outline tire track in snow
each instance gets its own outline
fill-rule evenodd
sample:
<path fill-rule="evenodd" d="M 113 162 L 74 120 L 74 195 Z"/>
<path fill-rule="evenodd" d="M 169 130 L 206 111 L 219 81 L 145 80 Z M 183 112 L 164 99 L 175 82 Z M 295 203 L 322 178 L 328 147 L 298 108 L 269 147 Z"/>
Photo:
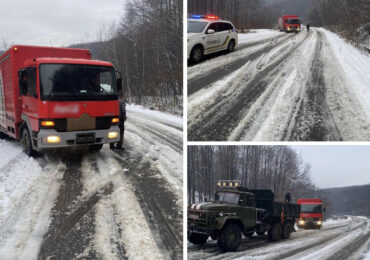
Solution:
<path fill-rule="evenodd" d="M 163 250 L 168 253 L 171 259 L 182 259 L 182 246 L 183 242 L 182 237 L 182 208 L 178 206 L 178 200 L 177 195 L 173 193 L 168 187 L 168 183 L 154 167 L 148 162 L 142 162 L 140 158 L 131 159 L 134 158 L 126 153 L 123 154 L 116 152 L 114 157 L 122 167 L 128 168 L 126 174 L 128 179 L 133 186 L 135 194 L 141 206 L 143 212 L 151 229 L 159 247 Z"/>
<path fill-rule="evenodd" d="M 245 65 L 248 61 L 252 61 L 263 55 L 265 53 L 283 44 L 294 36 L 289 37 L 285 37 L 283 40 L 276 44 L 273 42 L 279 39 L 284 36 L 279 36 L 268 40 L 264 40 L 260 42 L 252 43 L 250 45 L 243 47 L 243 49 L 249 47 L 255 46 L 260 44 L 264 44 L 271 41 L 270 45 L 260 50 L 254 52 L 245 57 L 236 60 L 221 67 L 216 68 L 204 75 L 195 78 L 188 81 L 187 88 L 188 86 L 188 96 L 213 83 L 217 81 Z"/>
<path fill-rule="evenodd" d="M 273 243 L 269 242 L 267 237 L 265 234 L 263 237 L 257 236 L 250 238 L 244 238 L 237 252 L 222 253 L 219 249 L 216 242 L 212 242 L 212 244 L 207 244 L 203 246 L 197 246 L 193 245 L 188 251 L 188 259 L 231 259 L 245 256 L 245 259 L 253 259 L 257 258 L 270 259 L 282 259 L 291 256 L 304 250 L 304 247 L 297 246 L 299 247 L 287 246 L 296 242 L 298 246 L 301 240 L 312 239 L 307 247 L 307 250 L 315 246 L 323 244 L 323 241 L 327 241 L 325 239 L 336 239 L 339 234 L 344 234 L 349 230 L 357 230 L 364 226 L 365 223 L 354 222 L 352 223 L 340 224 L 332 227 L 324 228 L 320 230 L 305 230 L 294 233 L 288 240 L 282 240 Z M 315 238 L 318 234 L 325 235 L 324 239 L 319 241 Z M 281 256 L 278 252 L 282 250 L 283 246 L 287 256 Z M 274 253 L 275 250 L 277 254 Z"/>
<path fill-rule="evenodd" d="M 321 31 L 314 31 L 318 36 L 316 42 L 314 57 L 310 69 L 311 72 L 310 79 L 306 84 L 306 90 L 297 107 L 296 117 L 292 120 L 290 125 L 286 128 L 283 140 L 298 141 L 342 141 L 342 138 L 336 124 L 333 119 L 331 112 L 326 103 L 326 92 L 323 69 L 323 64 L 321 56 L 323 39 Z"/>
<path fill-rule="evenodd" d="M 227 140 L 232 130 L 236 128 L 240 121 L 248 110 L 258 98 L 267 88 L 270 82 L 270 80 L 278 71 L 279 65 L 289 58 L 295 50 L 299 48 L 309 35 L 305 35 L 303 39 L 281 55 L 273 62 L 256 74 L 243 88 L 237 99 L 231 102 L 225 103 L 224 97 L 220 96 L 214 103 L 215 105 L 208 110 L 202 119 L 192 124 L 188 131 L 188 139 L 192 141 L 223 141 Z M 272 51 L 279 46 L 273 46 Z"/>

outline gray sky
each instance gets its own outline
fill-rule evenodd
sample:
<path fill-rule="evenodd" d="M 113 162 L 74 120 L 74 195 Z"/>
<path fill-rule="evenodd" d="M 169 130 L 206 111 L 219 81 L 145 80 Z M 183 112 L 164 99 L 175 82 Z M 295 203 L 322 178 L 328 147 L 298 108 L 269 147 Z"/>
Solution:
<path fill-rule="evenodd" d="M 123 12 L 125 0 L 0 0 L 1 17 L 0 22 L 0 40 L 5 39 L 7 42 L 17 44 L 50 45 L 50 39 L 53 46 L 65 46 L 74 43 L 79 43 L 89 38 L 96 39 L 97 32 L 104 23 L 110 24 L 113 20 L 118 21 Z"/>
<path fill-rule="evenodd" d="M 302 155 L 303 160 L 311 165 L 311 176 L 314 182 L 319 188 L 338 187 L 370 184 L 370 146 L 335 145 L 325 146 L 319 145 L 313 146 L 290 146 Z"/>

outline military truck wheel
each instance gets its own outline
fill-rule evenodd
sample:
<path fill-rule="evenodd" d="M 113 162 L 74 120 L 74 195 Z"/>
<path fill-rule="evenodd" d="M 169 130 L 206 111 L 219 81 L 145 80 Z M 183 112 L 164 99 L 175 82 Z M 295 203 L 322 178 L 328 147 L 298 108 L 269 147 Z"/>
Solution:
<path fill-rule="evenodd" d="M 92 145 L 88 148 L 92 151 L 99 151 L 103 148 L 103 144 L 97 144 L 96 145 Z"/>
<path fill-rule="evenodd" d="M 242 237 L 241 235 L 241 231 L 240 227 L 236 224 L 227 224 L 222 230 L 219 236 L 218 241 L 218 245 L 222 250 L 226 252 L 231 251 L 235 251 L 239 246 L 241 242 Z"/>
<path fill-rule="evenodd" d="M 283 239 L 287 239 L 289 238 L 291 233 L 293 229 L 293 225 L 290 223 L 286 223 L 283 225 L 282 232 L 282 237 Z"/>
<path fill-rule="evenodd" d="M 188 240 L 189 242 L 195 244 L 202 245 L 207 242 L 208 236 L 206 235 L 193 233 L 188 236 Z"/>
<path fill-rule="evenodd" d="M 36 155 L 36 151 L 32 149 L 32 141 L 30 133 L 28 129 L 26 128 L 24 128 L 22 132 L 22 136 L 21 141 L 23 149 L 23 151 L 26 155 L 30 156 L 34 156 Z"/>
<path fill-rule="evenodd" d="M 281 225 L 279 223 L 275 223 L 275 225 L 274 223 L 268 232 L 268 236 L 270 241 L 275 242 L 273 241 L 277 241 L 281 239 L 282 231 Z"/>

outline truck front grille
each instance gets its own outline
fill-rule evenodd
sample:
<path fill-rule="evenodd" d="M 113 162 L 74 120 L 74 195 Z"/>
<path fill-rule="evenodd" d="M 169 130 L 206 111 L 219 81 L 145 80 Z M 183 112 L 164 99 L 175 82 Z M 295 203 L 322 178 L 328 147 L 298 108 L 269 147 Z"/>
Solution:
<path fill-rule="evenodd" d="M 97 130 L 101 130 L 108 129 L 111 127 L 112 123 L 111 124 L 112 118 L 113 117 L 96 117 L 95 124 L 95 128 Z M 67 118 L 59 118 L 53 120 L 55 124 L 55 130 L 58 132 L 67 132 Z M 90 129 L 90 130 L 94 130 L 95 129 Z"/>

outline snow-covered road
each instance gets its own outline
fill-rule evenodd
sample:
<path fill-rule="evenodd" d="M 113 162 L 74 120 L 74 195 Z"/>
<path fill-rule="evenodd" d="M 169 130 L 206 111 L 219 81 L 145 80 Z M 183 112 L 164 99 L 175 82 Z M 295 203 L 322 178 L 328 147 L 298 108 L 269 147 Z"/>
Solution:
<path fill-rule="evenodd" d="M 22 153 L 20 145 L 9 140 L 0 140 L 0 239 L 0 259 L 47 259 L 51 257 L 58 259 L 182 259 L 182 253 L 182 144 L 182 118 L 132 105 L 128 106 L 125 136 L 125 151 L 111 150 L 105 145 L 100 152 L 90 153 L 86 149 L 70 150 L 59 150 L 47 153 L 37 158 L 29 158 Z"/>
<path fill-rule="evenodd" d="M 361 52 L 334 34 L 322 28 L 316 28 L 308 33 L 304 31 L 298 34 L 288 34 L 280 32 L 264 30 L 256 33 L 254 37 L 242 37 L 242 41 L 235 52 L 225 55 L 219 55 L 194 66 L 188 67 L 188 139 L 192 141 L 232 141 L 239 140 L 272 141 L 290 140 L 295 141 L 333 141 L 348 140 L 355 141 L 370 140 L 370 63 L 370 56 Z"/>
<path fill-rule="evenodd" d="M 236 252 L 221 253 L 217 246 L 217 242 L 210 240 L 203 246 L 198 246 L 188 243 L 188 259 L 234 259 L 243 260 L 262 259 L 266 260 L 279 259 L 295 259 L 299 260 L 314 259 L 333 259 L 337 260 L 344 259 L 368 259 L 370 256 L 370 219 L 363 217 L 358 217 L 354 216 L 347 219 L 331 220 L 331 219 L 324 223 L 321 230 L 306 230 L 298 229 L 297 232 L 293 233 L 289 239 L 273 243 L 268 242 L 267 236 L 258 236 L 254 235 L 251 239 L 243 238 L 242 243 Z"/>

